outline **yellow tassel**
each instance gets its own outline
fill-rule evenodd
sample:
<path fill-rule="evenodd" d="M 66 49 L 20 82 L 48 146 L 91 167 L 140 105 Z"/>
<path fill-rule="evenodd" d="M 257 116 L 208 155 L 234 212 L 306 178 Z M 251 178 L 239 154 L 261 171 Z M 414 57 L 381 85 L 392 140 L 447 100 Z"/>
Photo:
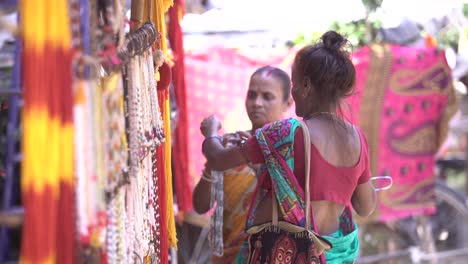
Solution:
<path fill-rule="evenodd" d="M 168 230 L 169 246 L 177 248 L 177 242 L 175 222 L 174 209 L 173 200 L 172 179 L 171 156 L 171 136 L 170 113 L 170 107 L 169 98 L 166 98 L 164 105 L 164 115 L 163 119 L 164 123 L 164 128 L 166 137 L 164 154 L 165 158 L 166 186 L 167 192 L 167 199 L 166 210 Z"/>
<path fill-rule="evenodd" d="M 167 98 L 161 108 L 164 108 L 164 116 L 163 116 L 165 135 L 166 135 L 164 153 L 166 180 L 167 200 L 166 209 L 168 237 L 169 241 L 169 246 L 176 248 L 177 244 L 174 209 L 173 199 L 171 157 L 171 137 L 170 114 L 170 109 L 169 98 Z M 160 48 L 163 52 L 167 61 L 168 61 L 169 55 L 166 40 L 166 31 L 165 14 L 173 4 L 173 0 L 150 0 L 152 5 L 150 19 L 153 22 L 161 37 Z M 155 75 L 156 80 L 160 79 L 157 71 Z M 144 13 L 148 15 L 149 11 Z"/>
<path fill-rule="evenodd" d="M 168 51 L 166 41 L 166 33 L 165 14 L 169 8 L 169 7 L 173 5 L 173 0 L 149 0 L 152 1 L 152 14 L 150 14 L 150 18 L 151 20 L 154 24 L 161 36 L 160 47 L 160 48 L 164 53 L 167 57 Z"/>

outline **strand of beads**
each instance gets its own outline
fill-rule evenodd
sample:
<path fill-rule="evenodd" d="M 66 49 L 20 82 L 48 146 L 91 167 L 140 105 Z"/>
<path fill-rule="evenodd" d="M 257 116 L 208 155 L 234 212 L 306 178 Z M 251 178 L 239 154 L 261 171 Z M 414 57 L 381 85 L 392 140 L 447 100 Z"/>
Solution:
<path fill-rule="evenodd" d="M 112 199 L 108 202 L 107 211 L 107 219 L 108 217 L 106 232 L 106 244 L 107 258 L 109 263 L 118 263 L 118 235 L 117 218 L 118 220 L 117 214 L 117 210 L 116 199 Z"/>
<path fill-rule="evenodd" d="M 140 140 L 139 135 L 140 130 L 141 132 L 140 103 L 141 105 L 140 98 L 139 80 L 137 70 L 137 64 L 136 59 L 132 59 L 128 64 L 127 69 L 127 103 L 128 125 L 127 131 L 128 135 L 129 152 L 130 174 L 132 176 L 136 175 L 136 171 L 138 170 L 138 166 L 140 153 L 139 144 Z"/>
<path fill-rule="evenodd" d="M 155 144 L 158 146 L 163 142 L 165 137 L 164 132 L 164 125 L 162 117 L 162 114 L 160 110 L 160 106 L 158 104 L 158 97 L 155 78 L 155 72 L 153 55 L 150 49 L 145 57 L 146 61 L 145 65 L 148 65 L 147 73 L 147 77 L 149 80 L 148 84 L 149 94 L 151 98 L 150 103 L 151 111 L 153 119 L 153 135 L 155 138 Z"/>
<path fill-rule="evenodd" d="M 134 258 L 135 254 L 134 253 L 136 237 L 135 227 L 135 223 L 136 219 L 134 209 L 134 192 L 133 190 L 135 182 L 135 178 L 131 176 L 130 180 L 130 184 L 124 187 L 126 190 L 127 196 L 126 194 L 125 210 L 127 214 L 125 224 L 127 249 L 126 247 L 125 252 L 126 257 L 129 262 L 127 263 L 134 263 Z"/>
<path fill-rule="evenodd" d="M 127 78 L 126 94 L 127 110 L 127 115 L 128 125 L 127 129 L 129 152 L 129 176 L 130 185 L 125 186 L 126 192 L 126 205 L 125 209 L 127 216 L 125 223 L 125 227 L 127 239 L 127 247 L 125 251 L 126 258 L 130 263 L 134 259 L 135 237 L 135 227 L 134 196 L 134 190 L 135 178 L 139 170 L 139 165 L 138 167 L 139 159 L 138 160 L 139 142 L 138 136 L 139 128 L 139 111 L 138 104 L 139 94 L 138 83 L 135 65 L 137 60 L 133 59 L 129 61 L 125 71 Z"/>
<path fill-rule="evenodd" d="M 125 225 L 127 216 L 126 215 L 125 206 L 125 202 L 126 192 L 125 188 L 119 188 L 116 199 L 117 224 L 118 246 L 118 258 L 117 263 L 123 263 L 121 264 L 129 263 L 128 261 L 126 252 L 127 248 L 127 244 L 126 227 Z"/>
<path fill-rule="evenodd" d="M 153 185 L 151 191 L 150 202 L 150 206 L 154 207 L 153 215 L 154 215 L 153 219 L 154 223 L 153 228 L 153 235 L 152 239 L 155 252 L 155 259 L 156 263 L 160 263 L 161 254 L 160 249 L 161 245 L 160 241 L 161 233 L 160 217 L 159 194 L 159 189 L 158 184 L 159 180 L 159 176 L 157 173 L 157 163 L 156 148 L 154 148 L 151 155 L 152 159 L 152 165 Z M 164 178 L 164 175 L 160 176 Z"/>

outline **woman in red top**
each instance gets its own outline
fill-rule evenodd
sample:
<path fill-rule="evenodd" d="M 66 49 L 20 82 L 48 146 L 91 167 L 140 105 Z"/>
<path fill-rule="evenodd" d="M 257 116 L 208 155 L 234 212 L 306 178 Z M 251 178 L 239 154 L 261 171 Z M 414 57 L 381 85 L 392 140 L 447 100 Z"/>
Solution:
<path fill-rule="evenodd" d="M 318 234 L 333 236 L 339 228 L 339 220 L 347 205 L 352 205 L 357 214 L 364 217 L 372 213 L 376 205 L 376 196 L 373 188 L 369 181 L 370 177 L 368 147 L 364 136 L 359 128 L 342 119 L 340 103 L 343 98 L 351 94 L 356 77 L 355 69 L 347 52 L 343 50 L 348 41 L 337 32 L 329 31 L 323 35 L 318 43 L 303 48 L 297 53 L 292 68 L 292 95 L 294 99 L 296 108 L 296 115 L 303 118 L 309 129 L 311 141 L 311 157 L 309 161 L 304 161 L 304 147 L 302 129 L 297 129 L 294 135 L 294 174 L 302 188 L 305 188 L 304 174 L 306 162 L 310 162 L 310 188 L 312 209 Z M 229 148 L 225 149 L 219 141 L 217 133 L 221 126 L 220 121 L 216 117 L 212 116 L 205 119 L 201 125 L 201 131 L 205 137 L 203 151 L 209 163 L 217 170 L 223 170 L 244 164 L 248 162 L 257 163 L 265 162 L 256 137 L 249 138 L 244 146 Z M 258 204 L 253 225 L 271 221 L 271 195 L 267 196 Z M 268 189 L 268 181 L 264 181 L 260 187 Z M 333 263 L 327 259 L 327 263 Z"/>

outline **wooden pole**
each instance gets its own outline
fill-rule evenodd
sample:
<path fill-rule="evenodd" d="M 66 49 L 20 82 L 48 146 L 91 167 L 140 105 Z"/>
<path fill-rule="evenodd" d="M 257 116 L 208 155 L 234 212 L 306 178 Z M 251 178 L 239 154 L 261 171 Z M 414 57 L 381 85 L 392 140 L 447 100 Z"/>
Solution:
<path fill-rule="evenodd" d="M 145 0 L 132 0 L 131 5 L 131 23 L 132 21 L 131 29 L 132 33 L 134 31 L 143 25 L 145 16 L 144 12 L 145 8 Z"/>

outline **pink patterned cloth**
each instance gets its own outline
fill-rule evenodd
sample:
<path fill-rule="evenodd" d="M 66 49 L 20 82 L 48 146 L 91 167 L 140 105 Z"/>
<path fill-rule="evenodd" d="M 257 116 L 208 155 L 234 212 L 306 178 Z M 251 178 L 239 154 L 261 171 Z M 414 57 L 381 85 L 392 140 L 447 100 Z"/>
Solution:
<path fill-rule="evenodd" d="M 368 140 L 371 158 L 371 169 L 374 175 L 391 176 L 394 183 L 391 189 L 380 192 L 378 210 L 372 219 L 386 221 L 397 219 L 412 215 L 434 213 L 434 169 L 435 163 L 434 156 L 445 139 L 449 120 L 456 110 L 453 86 L 450 69 L 447 65 L 444 52 L 433 48 L 413 48 L 385 45 L 377 45 L 361 49 L 352 55 L 357 71 L 356 95 L 348 99 L 351 106 L 352 113 L 350 118 L 362 128 Z"/>

